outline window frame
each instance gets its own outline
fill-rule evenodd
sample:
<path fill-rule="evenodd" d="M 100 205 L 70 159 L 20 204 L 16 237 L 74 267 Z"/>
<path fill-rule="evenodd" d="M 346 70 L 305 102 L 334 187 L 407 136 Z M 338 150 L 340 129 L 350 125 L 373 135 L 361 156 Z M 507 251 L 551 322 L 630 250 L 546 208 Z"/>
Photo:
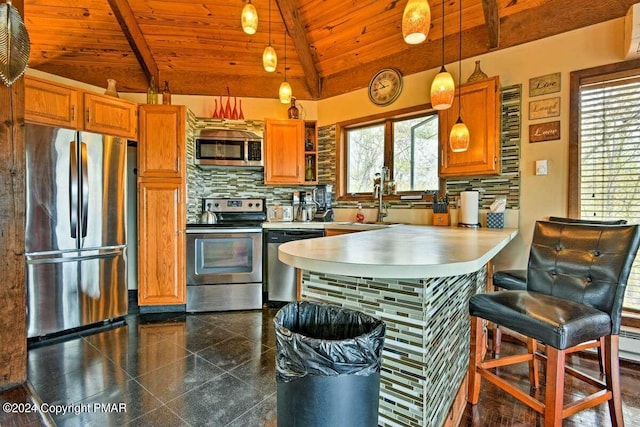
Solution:
<path fill-rule="evenodd" d="M 640 58 L 581 70 L 577 70 L 570 73 L 569 141 L 568 188 L 568 216 L 572 218 L 580 218 L 580 185 L 581 167 L 580 160 L 581 156 L 580 147 L 580 88 L 583 84 L 614 76 L 640 75 Z M 622 320 L 622 325 L 640 328 L 640 312 L 623 309 Z"/>
<path fill-rule="evenodd" d="M 393 174 L 393 122 L 433 114 L 439 117 L 439 112 L 432 108 L 431 104 L 421 104 L 415 106 L 340 122 L 336 124 L 336 196 L 338 201 L 357 201 L 372 200 L 373 192 L 354 193 L 346 193 L 347 181 L 347 149 L 346 134 L 347 130 L 356 129 L 378 124 L 384 124 L 384 131 L 385 137 L 383 158 L 385 166 L 389 167 L 390 179 L 394 179 Z M 420 196 L 423 200 L 427 194 L 422 190 L 414 190 L 412 191 L 398 191 L 396 195 L 383 195 L 384 200 L 400 200 L 402 195 Z M 439 185 L 438 192 L 442 193 L 445 181 L 439 177 Z M 438 164 L 440 164 L 440 149 L 438 149 Z M 441 128 L 437 131 L 441 134 Z"/>

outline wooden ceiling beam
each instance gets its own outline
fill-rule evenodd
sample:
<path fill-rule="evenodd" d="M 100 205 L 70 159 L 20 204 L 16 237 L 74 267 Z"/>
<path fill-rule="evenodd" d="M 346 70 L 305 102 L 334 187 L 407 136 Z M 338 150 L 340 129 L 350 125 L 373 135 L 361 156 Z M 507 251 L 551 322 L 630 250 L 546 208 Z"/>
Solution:
<path fill-rule="evenodd" d="M 489 42 L 489 50 L 497 49 L 499 47 L 500 37 L 500 27 L 499 6 L 497 0 L 483 0 L 482 3 Z"/>
<path fill-rule="evenodd" d="M 160 82 L 159 69 L 151 51 L 137 22 L 136 18 L 127 0 L 107 0 L 122 30 L 144 73 L 149 81 L 154 77 L 157 86 Z"/>
<path fill-rule="evenodd" d="M 286 28 L 293 41 L 296 52 L 305 75 L 305 79 L 309 92 L 313 99 L 319 99 L 321 94 L 321 78 L 316 68 L 306 35 L 306 31 L 300 19 L 297 6 L 293 0 L 275 0 Z"/>

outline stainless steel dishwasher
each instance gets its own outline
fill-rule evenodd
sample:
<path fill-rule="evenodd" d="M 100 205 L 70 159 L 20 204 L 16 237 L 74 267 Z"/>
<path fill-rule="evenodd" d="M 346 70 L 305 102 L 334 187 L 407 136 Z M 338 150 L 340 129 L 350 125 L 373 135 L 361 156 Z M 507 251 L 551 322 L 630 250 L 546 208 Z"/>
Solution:
<path fill-rule="evenodd" d="M 292 241 L 320 237 L 324 236 L 324 229 L 268 229 L 264 240 L 266 251 L 266 257 L 264 257 L 264 265 L 263 278 L 267 292 L 268 305 L 273 306 L 277 306 L 284 305 L 284 303 L 296 300 L 296 269 L 293 267 L 281 262 L 278 258 L 278 249 L 281 244 Z"/>

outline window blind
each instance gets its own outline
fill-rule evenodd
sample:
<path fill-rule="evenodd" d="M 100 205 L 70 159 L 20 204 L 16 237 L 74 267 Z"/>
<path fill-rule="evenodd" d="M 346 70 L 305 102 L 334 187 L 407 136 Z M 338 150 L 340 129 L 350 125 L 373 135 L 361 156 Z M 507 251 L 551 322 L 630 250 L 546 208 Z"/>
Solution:
<path fill-rule="evenodd" d="M 580 165 L 580 218 L 597 220 L 624 219 L 631 223 L 640 224 L 640 146 L 640 78 L 636 77 L 605 79 L 580 86 L 580 119 L 579 123 Z M 640 312 L 640 261 L 637 257 L 629 280 L 624 303 L 624 308 Z"/>

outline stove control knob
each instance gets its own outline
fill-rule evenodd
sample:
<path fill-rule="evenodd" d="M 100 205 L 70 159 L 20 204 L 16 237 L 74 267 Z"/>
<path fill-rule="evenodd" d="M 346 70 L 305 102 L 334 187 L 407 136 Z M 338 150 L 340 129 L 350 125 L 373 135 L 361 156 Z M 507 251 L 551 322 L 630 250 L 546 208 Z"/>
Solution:
<path fill-rule="evenodd" d="M 214 207 L 217 207 L 215 208 L 219 207 L 219 203 L 217 202 L 216 202 L 214 203 Z"/>
<path fill-rule="evenodd" d="M 249 205 L 249 208 L 253 207 L 253 203 L 249 203 L 248 207 Z"/>

